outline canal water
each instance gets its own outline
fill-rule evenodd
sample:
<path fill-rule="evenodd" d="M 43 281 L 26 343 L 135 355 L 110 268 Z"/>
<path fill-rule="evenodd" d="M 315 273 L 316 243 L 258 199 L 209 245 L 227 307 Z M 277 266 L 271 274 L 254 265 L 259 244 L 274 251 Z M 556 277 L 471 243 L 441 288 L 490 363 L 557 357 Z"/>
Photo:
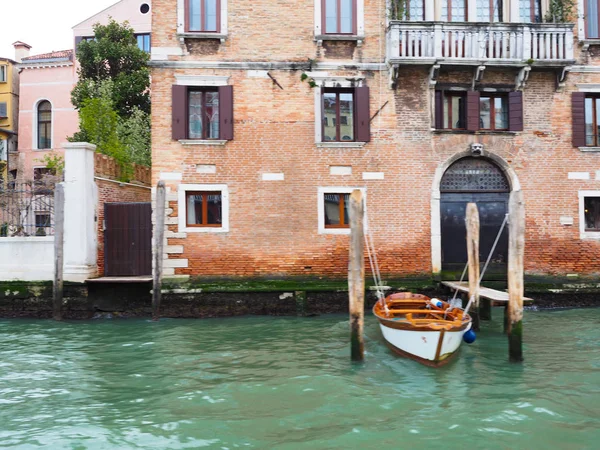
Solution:
<path fill-rule="evenodd" d="M 175 449 L 186 448 L 233 449 L 415 449 L 419 448 L 474 449 L 595 449 L 600 447 L 600 309 L 525 312 L 524 353 L 526 360 L 521 366 L 507 363 L 507 339 L 502 333 L 500 310 L 471 346 L 463 345 L 458 359 L 445 368 L 433 369 L 395 356 L 385 347 L 373 315 L 366 318 L 366 360 L 363 365 L 349 362 L 349 328 L 347 316 L 335 315 L 310 318 L 249 317 L 225 319 L 188 320 L 164 319 L 158 323 L 142 320 L 110 320 L 63 323 L 36 320 L 0 320 L 0 448 L 33 449 Z"/>

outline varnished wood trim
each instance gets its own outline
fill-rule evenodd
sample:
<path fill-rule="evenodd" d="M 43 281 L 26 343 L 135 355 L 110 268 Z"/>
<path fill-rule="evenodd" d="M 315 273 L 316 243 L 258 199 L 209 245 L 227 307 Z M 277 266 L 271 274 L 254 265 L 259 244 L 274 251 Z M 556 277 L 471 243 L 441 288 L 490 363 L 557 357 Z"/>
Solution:
<path fill-rule="evenodd" d="M 445 330 L 442 330 L 439 337 L 435 357 L 434 359 L 437 361 L 439 360 L 442 347 L 442 345 L 445 333 Z"/>

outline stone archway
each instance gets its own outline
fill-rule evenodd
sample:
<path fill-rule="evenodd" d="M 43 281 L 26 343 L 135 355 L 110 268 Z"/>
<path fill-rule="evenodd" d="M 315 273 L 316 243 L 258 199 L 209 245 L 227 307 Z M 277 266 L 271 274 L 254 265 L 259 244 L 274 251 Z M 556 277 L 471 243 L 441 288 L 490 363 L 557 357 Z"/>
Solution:
<path fill-rule="evenodd" d="M 432 270 L 434 275 L 440 275 L 445 279 L 459 278 L 462 272 L 466 258 L 466 249 L 464 223 L 464 209 L 469 201 L 477 203 L 480 210 L 481 234 L 480 258 L 483 263 L 487 257 L 505 214 L 508 210 L 508 200 L 511 191 L 520 190 L 520 185 L 515 173 L 506 161 L 496 155 L 485 152 L 480 156 L 474 156 L 470 150 L 455 155 L 436 169 L 432 192 L 431 208 L 432 248 Z M 508 228 L 507 226 L 493 256 L 491 265 L 487 272 L 492 278 L 506 279 L 506 272 Z"/>

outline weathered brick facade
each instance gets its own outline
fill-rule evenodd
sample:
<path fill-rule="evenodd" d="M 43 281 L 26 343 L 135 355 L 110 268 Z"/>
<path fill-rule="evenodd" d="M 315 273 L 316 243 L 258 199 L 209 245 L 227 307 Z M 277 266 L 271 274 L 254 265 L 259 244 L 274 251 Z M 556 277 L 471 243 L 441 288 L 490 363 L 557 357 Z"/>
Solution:
<path fill-rule="evenodd" d="M 600 153 L 584 152 L 572 145 L 571 95 L 585 84 L 600 83 L 600 70 L 587 68 L 598 65 L 593 45 L 585 53 L 575 38 L 575 61 L 563 87 L 557 88 L 557 74 L 562 77 L 562 67 L 534 64 L 523 89 L 524 131 L 477 132 L 434 130 L 434 85 L 430 82 L 431 64 L 400 65 L 396 89 L 390 87 L 390 70 L 386 62 L 386 1 L 364 0 L 364 38 L 360 40 L 315 42 L 314 0 L 237 0 L 228 3 L 227 34 L 224 40 L 192 38 L 178 30 L 177 0 L 153 1 L 152 104 L 153 186 L 162 178 L 169 189 L 168 225 L 165 275 L 268 277 L 283 276 L 345 277 L 347 273 L 349 235 L 319 233 L 318 203 L 319 187 L 366 188 L 368 220 L 384 277 L 427 276 L 441 271 L 435 221 L 439 221 L 439 178 L 450 162 L 469 155 L 470 143 L 482 143 L 485 156 L 500 166 L 514 189 L 523 189 L 526 207 L 526 245 L 525 264 L 526 274 L 596 276 L 600 271 L 600 240 L 580 238 L 579 190 L 600 190 Z M 191 145 L 172 139 L 172 86 L 183 76 L 224 77 L 233 88 L 234 138 L 218 145 Z M 319 89 L 319 77 L 336 80 L 353 79 L 369 88 L 371 121 L 371 140 L 363 146 L 332 147 L 315 144 L 315 89 Z M 177 194 L 180 184 L 227 185 L 229 197 L 229 229 L 226 233 L 180 232 Z M 487 66 L 480 81 L 472 81 L 476 65 L 442 65 L 435 81 L 440 84 L 473 85 L 477 88 L 518 87 L 515 81 L 523 64 Z M 309 74 L 309 80 L 300 80 L 303 73 Z M 318 86 L 309 86 L 312 78 Z"/>

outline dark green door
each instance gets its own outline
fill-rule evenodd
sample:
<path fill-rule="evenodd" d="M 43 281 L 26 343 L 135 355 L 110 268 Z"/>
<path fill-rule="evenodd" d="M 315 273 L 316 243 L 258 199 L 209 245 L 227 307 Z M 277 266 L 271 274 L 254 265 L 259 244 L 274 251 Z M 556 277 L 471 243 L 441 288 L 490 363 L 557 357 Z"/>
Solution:
<path fill-rule="evenodd" d="M 446 280 L 459 279 L 467 261 L 465 216 L 467 203 L 472 202 L 477 205 L 480 219 L 480 261 L 482 270 L 508 211 L 509 187 L 506 178 L 500 169 L 490 161 L 479 158 L 465 158 L 452 165 L 442 179 L 440 205 L 442 252 L 442 278 Z M 508 226 L 506 225 L 500 237 L 485 274 L 485 280 L 507 280 L 508 235 Z"/>

